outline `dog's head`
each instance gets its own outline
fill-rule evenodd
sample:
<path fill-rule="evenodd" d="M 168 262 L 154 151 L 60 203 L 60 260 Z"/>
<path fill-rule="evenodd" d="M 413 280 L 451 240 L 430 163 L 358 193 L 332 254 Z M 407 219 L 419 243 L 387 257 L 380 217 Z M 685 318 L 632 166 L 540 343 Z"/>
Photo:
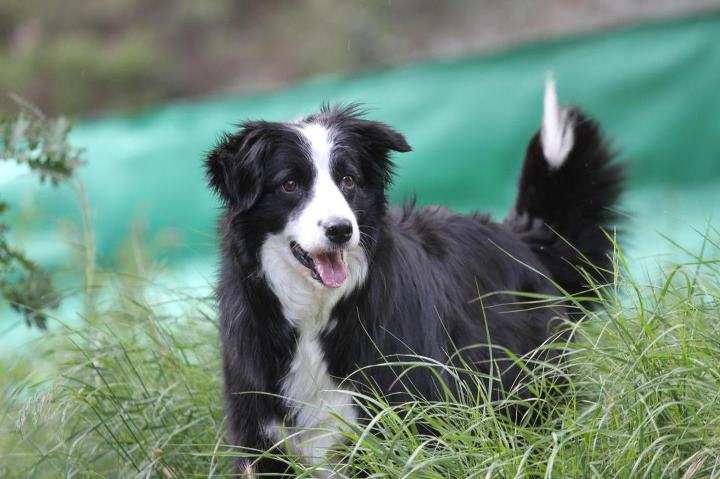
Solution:
<path fill-rule="evenodd" d="M 226 135 L 208 156 L 206 163 L 210 186 L 217 192 L 235 221 L 235 226 L 251 248 L 255 248 L 266 272 L 279 268 L 288 269 L 304 276 L 319 287 L 340 288 L 348 276 L 348 255 L 356 254 L 366 239 L 374 237 L 373 229 L 386 209 L 385 189 L 390 180 L 393 165 L 389 157 L 390 151 L 405 152 L 411 149 L 403 136 L 382 123 L 362 119 L 357 106 L 322 108 L 319 113 L 294 123 L 245 122 L 237 133 Z"/>

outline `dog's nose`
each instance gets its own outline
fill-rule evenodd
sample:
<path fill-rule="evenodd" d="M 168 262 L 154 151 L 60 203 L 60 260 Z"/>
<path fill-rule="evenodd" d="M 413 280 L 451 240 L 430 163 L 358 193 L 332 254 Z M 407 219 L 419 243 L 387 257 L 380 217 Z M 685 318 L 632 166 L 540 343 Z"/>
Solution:
<path fill-rule="evenodd" d="M 339 245 L 346 243 L 351 238 L 353 231 L 353 227 L 350 221 L 346 219 L 336 219 L 328 222 L 325 226 L 325 233 L 328 239 L 332 242 Z"/>

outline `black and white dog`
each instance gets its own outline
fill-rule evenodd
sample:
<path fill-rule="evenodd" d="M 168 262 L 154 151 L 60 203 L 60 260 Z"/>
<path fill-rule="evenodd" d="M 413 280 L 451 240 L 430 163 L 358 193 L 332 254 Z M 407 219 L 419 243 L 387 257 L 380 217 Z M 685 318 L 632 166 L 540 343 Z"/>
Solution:
<path fill-rule="evenodd" d="M 447 363 L 453 353 L 466 347 L 463 360 L 480 369 L 488 367 L 488 349 L 468 346 L 491 343 L 523 356 L 552 336 L 554 320 L 563 314 L 559 308 L 524 308 L 511 304 L 519 299 L 507 291 L 558 294 L 557 284 L 566 292 L 579 293 L 587 287 L 579 269 L 591 263 L 601 269 L 608 267 L 611 243 L 603 229 L 612 227 L 623 177 L 594 122 L 577 109 L 559 107 L 552 80 L 546 85 L 542 128 L 530 141 L 520 179 L 516 204 L 503 223 L 495 223 L 482 214 L 459 215 L 442 208 L 389 208 L 385 193 L 394 171 L 390 153 L 411 151 L 404 137 L 384 124 L 363 119 L 357 106 L 323 107 L 319 113 L 291 123 L 255 121 L 243 123 L 237 132 L 225 135 L 206 160 L 209 183 L 225 204 L 220 222 L 221 277 L 218 289 L 229 437 L 233 444 L 262 451 L 281 444 L 310 463 L 318 462 L 342 436 L 329 434 L 338 416 L 351 423 L 361 419 L 342 380 L 358 369 L 411 354 Z M 363 379 L 398 402 L 407 397 L 409 382 L 418 394 L 433 400 L 440 394 L 431 371 L 416 369 L 407 374 L 408 383 L 399 382 L 397 369 L 380 367 L 364 370 Z M 239 462 L 240 472 L 274 473 L 285 470 L 281 462 L 265 459 Z M 511 367 L 504 372 L 501 385 L 509 389 L 519 380 L 520 369 Z"/>

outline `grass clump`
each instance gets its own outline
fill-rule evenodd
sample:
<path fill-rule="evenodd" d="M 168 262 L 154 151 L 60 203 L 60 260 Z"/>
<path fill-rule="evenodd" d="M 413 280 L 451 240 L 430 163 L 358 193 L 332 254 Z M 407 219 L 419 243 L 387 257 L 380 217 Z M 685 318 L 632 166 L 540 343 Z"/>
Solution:
<path fill-rule="evenodd" d="M 93 317 L 84 319 L 80 325 L 66 326 L 37 345 L 51 364 L 45 364 L 50 378 L 36 383 L 13 381 L 5 385 L 4 405 L 7 409 L 0 432 L 0 449 L 5 449 L 5 461 L 0 467 L 1 477 L 82 477 L 156 477 L 179 478 L 199 473 L 223 472 L 227 468 L 225 463 L 212 464 L 194 457 L 193 453 L 212 450 L 222 443 L 221 387 L 218 381 L 217 330 L 205 311 L 204 299 L 184 298 L 152 306 L 147 299 L 132 296 L 117 299 L 115 307 L 99 308 Z"/>
<path fill-rule="evenodd" d="M 624 258 L 619 250 L 617 274 L 598 310 L 588 313 L 575 327 L 574 341 L 565 345 L 565 367 L 536 368 L 527 395 L 489 401 L 482 388 L 489 378 L 466 371 L 449 370 L 450 376 L 465 377 L 457 395 L 442 402 L 415 401 L 391 406 L 379 394 L 356 397 L 373 417 L 371 426 L 346 429 L 347 443 L 322 468 L 334 469 L 339 477 L 356 477 L 360 472 L 378 478 L 594 477 L 603 478 L 720 478 L 720 260 L 701 257 L 665 269 L 644 283 L 624 272 Z M 26 362 L 16 362 L 10 376 L 1 380 L 0 449 L 4 451 L 0 472 L 1 477 L 219 477 L 230 474 L 231 457 L 245 453 L 224 444 L 217 333 L 206 299 L 176 297 L 168 303 L 113 274 L 106 278 L 106 284 L 116 283 L 116 295 L 107 295 L 78 325 L 61 327 L 39 345 L 50 371 L 44 381 L 35 381 Z M 543 408 L 543 417 L 514 423 L 500 412 L 513 404 L 533 412 Z M 313 477 L 313 469 L 292 463 L 296 476 Z M 708 245 L 717 250 L 717 234 L 707 236 Z M 429 367 L 419 358 L 407 359 L 415 367 Z"/>

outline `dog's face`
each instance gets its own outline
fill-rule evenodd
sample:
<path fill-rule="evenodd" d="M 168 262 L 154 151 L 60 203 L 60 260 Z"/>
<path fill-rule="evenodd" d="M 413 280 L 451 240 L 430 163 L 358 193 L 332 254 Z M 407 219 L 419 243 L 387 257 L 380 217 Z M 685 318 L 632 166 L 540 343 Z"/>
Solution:
<path fill-rule="evenodd" d="M 216 149 L 208 155 L 207 166 L 211 186 L 219 193 L 228 209 L 236 219 L 235 226 L 244 243 L 260 260 L 261 268 L 265 274 L 285 277 L 274 279 L 288 281 L 287 276 L 301 277 L 318 288 L 342 288 L 349 275 L 358 274 L 357 259 L 373 234 L 373 226 L 385 211 L 385 189 L 391 174 L 392 163 L 388 157 L 389 151 L 410 151 L 409 147 L 403 136 L 382 124 L 361 119 L 355 107 L 323 110 L 296 123 L 247 122 L 237 134 L 227 135 Z"/>

